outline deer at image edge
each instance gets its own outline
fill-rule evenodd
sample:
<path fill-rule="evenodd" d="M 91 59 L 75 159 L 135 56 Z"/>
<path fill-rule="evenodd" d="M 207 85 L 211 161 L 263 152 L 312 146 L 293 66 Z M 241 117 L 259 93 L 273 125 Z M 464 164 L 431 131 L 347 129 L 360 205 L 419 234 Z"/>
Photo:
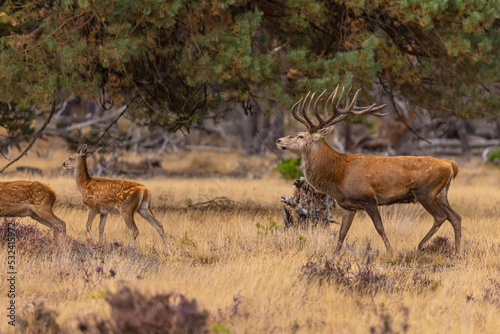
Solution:
<path fill-rule="evenodd" d="M 0 182 L 0 217 L 25 217 L 27 216 L 52 229 L 56 238 L 60 235 L 66 235 L 66 223 L 56 216 L 53 212 L 53 206 L 56 200 L 56 193 L 47 185 L 37 181 L 8 181 L 6 182 Z"/>

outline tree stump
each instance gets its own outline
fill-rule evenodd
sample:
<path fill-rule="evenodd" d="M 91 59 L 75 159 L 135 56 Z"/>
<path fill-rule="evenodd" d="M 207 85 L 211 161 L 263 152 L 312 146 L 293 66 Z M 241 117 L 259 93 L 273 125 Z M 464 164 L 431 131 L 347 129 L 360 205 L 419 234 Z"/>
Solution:
<path fill-rule="evenodd" d="M 340 224 L 332 218 L 331 208 L 335 208 L 335 200 L 328 195 L 316 192 L 307 182 L 303 176 L 300 179 L 293 182 L 294 190 L 293 196 L 289 197 L 283 195 L 281 201 L 291 207 L 288 210 L 286 206 L 283 206 L 283 213 L 285 225 L 286 227 L 297 226 L 306 226 L 310 225 L 314 226 L 321 225 L 325 226 L 331 223 Z"/>

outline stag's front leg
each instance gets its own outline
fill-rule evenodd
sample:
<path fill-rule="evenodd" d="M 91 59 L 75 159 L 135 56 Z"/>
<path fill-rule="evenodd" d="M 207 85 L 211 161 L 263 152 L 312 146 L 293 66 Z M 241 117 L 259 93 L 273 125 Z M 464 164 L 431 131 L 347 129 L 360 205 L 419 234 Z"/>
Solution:
<path fill-rule="evenodd" d="M 383 240 L 387 250 L 389 253 L 393 253 L 393 250 L 387 237 L 386 236 L 381 217 L 376 203 L 372 203 L 374 204 L 370 204 L 366 207 L 366 211 L 372 220 L 377 231 Z"/>
<path fill-rule="evenodd" d="M 343 209 L 342 218 L 342 222 L 341 227 L 339 232 L 338 241 L 336 249 L 336 251 L 339 251 L 343 244 L 348 231 L 349 230 L 355 215 L 357 211 L 355 211 Z"/>

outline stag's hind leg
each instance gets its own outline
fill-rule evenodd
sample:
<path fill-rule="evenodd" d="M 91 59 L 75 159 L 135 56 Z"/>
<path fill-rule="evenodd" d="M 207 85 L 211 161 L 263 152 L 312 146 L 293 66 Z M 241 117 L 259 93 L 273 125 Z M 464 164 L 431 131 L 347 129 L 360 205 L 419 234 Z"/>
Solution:
<path fill-rule="evenodd" d="M 138 210 L 138 213 L 154 227 L 160 236 L 162 240 L 164 247 L 167 247 L 167 242 L 166 244 L 165 236 L 162 224 L 156 219 L 150 209 L 150 207 L 149 202 L 143 201 L 140 206 Z"/>
<path fill-rule="evenodd" d="M 448 220 L 451 224 L 454 230 L 455 240 L 455 252 L 458 253 L 461 251 L 461 217 L 448 205 L 450 204 L 441 204 L 441 207 L 446 215 Z"/>
<path fill-rule="evenodd" d="M 434 220 L 433 225 L 429 231 L 424 237 L 418 246 L 418 250 L 423 250 L 428 242 L 438 230 L 447 218 L 443 210 L 437 200 L 437 198 L 430 198 L 423 196 L 419 197 L 417 194 L 416 197 L 417 199 L 426 210 L 433 216 Z"/>
<path fill-rule="evenodd" d="M 454 230 L 455 240 L 455 253 L 459 253 L 461 249 L 461 217 L 451 207 L 448 201 L 447 195 L 448 189 L 451 181 L 451 177 L 448 183 L 439 194 L 437 198 L 438 202 L 440 206 L 447 218 L 447 219 L 451 224 Z"/>

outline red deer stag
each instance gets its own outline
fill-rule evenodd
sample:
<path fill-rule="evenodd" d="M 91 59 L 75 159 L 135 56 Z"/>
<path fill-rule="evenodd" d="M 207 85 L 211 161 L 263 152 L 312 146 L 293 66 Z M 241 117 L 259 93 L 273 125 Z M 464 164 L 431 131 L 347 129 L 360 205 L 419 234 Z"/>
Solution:
<path fill-rule="evenodd" d="M 455 251 L 460 253 L 461 235 L 461 217 L 451 208 L 447 198 L 447 194 L 451 180 L 458 174 L 458 167 L 455 162 L 427 156 L 423 157 L 405 156 L 388 157 L 365 155 L 341 154 L 330 147 L 323 138 L 331 132 L 335 125 L 351 114 L 369 114 L 379 116 L 386 116 L 379 111 L 386 105 L 359 107 L 355 105 L 360 89 L 354 95 L 351 102 L 349 96 L 350 88 L 346 95 L 346 107 L 338 107 L 344 95 L 344 87 L 336 104 L 334 103 L 339 87 L 339 85 L 325 101 L 323 118 L 317 111 L 317 104 L 326 92 L 321 93 L 315 101 L 311 111 L 311 104 L 315 96 L 309 93 L 304 100 L 300 99 L 292 108 L 292 115 L 307 127 L 306 131 L 278 139 L 277 146 L 283 150 L 289 150 L 302 158 L 306 180 L 319 192 L 328 194 L 335 199 L 343 210 L 341 227 L 339 232 L 337 250 L 341 248 L 357 210 L 365 210 L 372 220 L 388 251 L 392 253 L 392 248 L 385 234 L 378 206 L 399 203 L 410 203 L 419 202 L 434 218 L 434 225 L 418 245 L 418 250 L 423 250 L 426 244 L 447 219 L 453 227 L 455 236 Z M 309 116 L 313 111 L 319 123 L 314 123 Z M 327 116 L 329 101 L 333 109 L 331 115 Z M 297 115 L 297 109 L 301 110 L 303 116 Z"/>
<path fill-rule="evenodd" d="M 53 208 L 56 198 L 55 192 L 48 185 L 35 181 L 12 181 L 8 182 L 0 182 L 0 217 L 25 217 L 27 216 L 52 229 L 54 237 L 58 238 L 59 234 L 66 235 L 66 223 L 56 216 L 53 212 Z"/>
<path fill-rule="evenodd" d="M 100 149 L 88 150 L 85 144 L 80 150 L 69 157 L 63 164 L 64 169 L 69 170 L 74 169 L 74 173 L 77 186 L 82 195 L 82 202 L 88 207 L 89 211 L 88 219 L 86 225 L 87 230 L 92 239 L 95 240 L 91 230 L 93 222 L 97 214 L 100 214 L 99 235 L 99 241 L 102 242 L 106 222 L 108 214 L 120 214 L 124 219 L 126 225 L 129 230 L 133 240 L 137 238 L 139 231 L 134 220 L 134 213 L 137 212 L 153 226 L 161 237 L 164 247 L 167 248 L 164 232 L 161 223 L 155 218 L 150 209 L 150 194 L 148 188 L 141 184 L 132 181 L 101 178 L 92 178 L 89 174 L 87 166 L 86 159 Z"/>

